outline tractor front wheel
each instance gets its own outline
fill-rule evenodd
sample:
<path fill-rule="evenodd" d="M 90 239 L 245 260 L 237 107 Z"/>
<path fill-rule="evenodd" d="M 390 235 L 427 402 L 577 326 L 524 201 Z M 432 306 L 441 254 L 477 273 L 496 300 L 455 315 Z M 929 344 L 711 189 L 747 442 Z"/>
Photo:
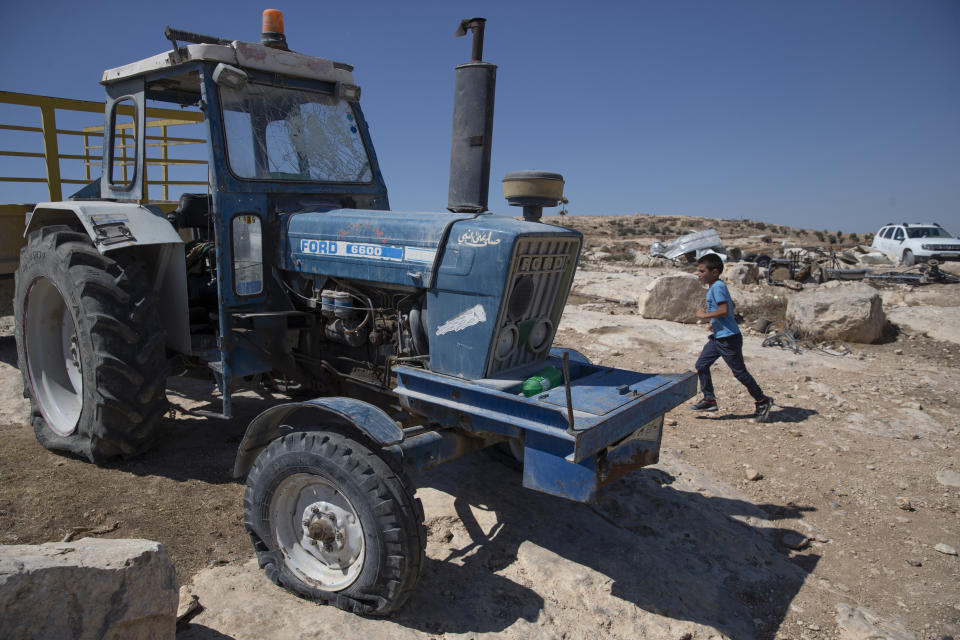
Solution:
<path fill-rule="evenodd" d="M 67 226 L 51 226 L 32 232 L 22 252 L 16 276 L 15 327 L 19 367 L 23 376 L 25 396 L 31 400 L 31 419 L 38 442 L 48 449 L 65 451 L 100 463 L 117 456 L 132 457 L 152 445 L 167 405 L 165 390 L 168 367 L 165 354 L 165 333 L 160 322 L 153 293 L 144 266 L 130 255 L 113 257 L 100 254 L 85 234 Z"/>
<path fill-rule="evenodd" d="M 359 614 L 385 615 L 401 607 L 416 585 L 424 561 L 425 539 L 422 507 L 413 495 L 401 470 L 361 443 L 337 432 L 296 432 L 273 441 L 258 457 L 249 475 L 244 500 L 244 523 L 250 535 L 261 567 L 272 581 L 300 596 Z"/>

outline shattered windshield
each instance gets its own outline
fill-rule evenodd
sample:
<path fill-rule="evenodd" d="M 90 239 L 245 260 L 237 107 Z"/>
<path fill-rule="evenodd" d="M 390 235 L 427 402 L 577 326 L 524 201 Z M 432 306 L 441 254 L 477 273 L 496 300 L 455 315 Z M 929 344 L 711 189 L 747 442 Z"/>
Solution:
<path fill-rule="evenodd" d="M 238 178 L 250 179 L 350 183 L 369 183 L 372 179 L 370 164 L 354 113 L 349 103 L 328 94 L 249 83 L 241 89 L 220 86 L 229 166 Z"/>

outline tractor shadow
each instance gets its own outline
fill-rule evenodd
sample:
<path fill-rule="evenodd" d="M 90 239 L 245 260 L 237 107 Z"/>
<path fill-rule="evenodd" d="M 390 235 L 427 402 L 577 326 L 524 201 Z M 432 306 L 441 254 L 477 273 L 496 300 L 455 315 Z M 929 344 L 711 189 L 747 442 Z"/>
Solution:
<path fill-rule="evenodd" d="M 250 421 L 262 411 L 289 398 L 273 394 L 252 385 L 233 397 L 233 418 L 226 420 L 200 415 L 197 411 L 219 412 L 221 408 L 220 396 L 212 379 L 195 378 L 186 376 L 170 376 L 167 382 L 167 394 L 173 414 L 168 413 L 162 420 L 154 446 L 143 454 L 129 460 L 117 459 L 100 466 L 109 469 L 116 469 L 142 476 L 156 475 L 182 481 L 194 479 L 215 484 L 233 482 L 232 471 L 239 444 Z M 0 335 L 0 362 L 18 369 L 17 348 L 14 335 Z M 77 457 L 67 452 L 55 452 L 67 458 Z"/>
<path fill-rule="evenodd" d="M 692 488 L 680 488 L 671 474 L 655 468 L 639 472 L 603 488 L 598 506 L 579 504 L 521 488 L 521 475 L 477 454 L 415 477 L 420 486 L 451 495 L 459 522 L 432 521 L 428 499 L 429 559 L 413 598 L 392 621 L 431 634 L 502 631 L 521 619 L 534 624 L 562 625 L 576 622 L 577 610 L 592 616 L 602 609 L 621 621 L 638 619 L 635 607 L 659 616 L 710 626 L 730 637 L 773 638 L 799 588 L 820 559 L 814 552 L 795 556 L 780 541 L 792 529 L 777 527 L 772 521 L 800 517 L 809 507 L 755 504 L 743 500 L 703 495 Z M 642 636 L 643 618 L 636 630 Z M 458 534 L 442 533 L 448 527 Z"/>
<path fill-rule="evenodd" d="M 164 419 L 155 446 L 142 455 L 130 460 L 119 460 L 106 465 L 141 476 L 161 476 L 180 481 L 197 480 L 213 484 L 236 482 L 232 475 L 233 468 L 239 446 L 247 426 L 259 413 L 276 404 L 290 400 L 284 396 L 274 396 L 260 389 L 242 390 L 232 397 L 232 418 L 224 419 L 202 415 L 199 411 L 214 413 L 221 411 L 220 396 L 212 379 L 173 376 L 168 379 L 167 392 L 175 417 L 168 414 Z"/>
<path fill-rule="evenodd" d="M 17 348 L 14 335 L 10 334 L 11 335 L 0 335 L 0 362 L 8 365 L 14 368 L 18 368 L 18 363 Z"/>
<path fill-rule="evenodd" d="M 234 636 L 226 635 L 213 629 L 203 625 L 194 623 L 189 623 L 185 624 L 178 624 L 176 632 L 176 640 L 237 640 Z"/>

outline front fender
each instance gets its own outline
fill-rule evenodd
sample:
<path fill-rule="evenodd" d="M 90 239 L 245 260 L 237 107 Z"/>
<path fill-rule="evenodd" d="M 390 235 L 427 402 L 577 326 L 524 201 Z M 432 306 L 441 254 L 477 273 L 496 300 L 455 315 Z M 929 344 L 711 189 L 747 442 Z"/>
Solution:
<path fill-rule="evenodd" d="M 25 236 L 38 229 L 51 225 L 82 226 L 99 252 L 106 254 L 121 251 L 130 252 L 146 264 L 153 277 L 152 285 L 160 300 L 159 311 L 167 336 L 167 347 L 181 353 L 191 353 L 188 317 L 186 270 L 182 238 L 158 208 L 126 203 L 103 201 L 40 202 L 28 216 L 25 229 Z"/>
<path fill-rule="evenodd" d="M 159 208 L 126 203 L 103 201 L 65 201 L 39 203 L 28 217 L 25 230 L 26 235 L 38 228 L 52 224 L 73 224 L 80 222 L 100 252 L 105 253 L 132 246 L 164 244 L 183 244 L 183 240 Z"/>
<path fill-rule="evenodd" d="M 361 433 L 382 446 L 397 444 L 404 440 L 404 432 L 384 411 L 373 405 L 356 399 L 344 397 L 324 397 L 302 402 L 287 403 L 275 406 L 263 412 L 251 421 L 240 444 L 233 472 L 234 478 L 241 479 L 246 476 L 260 452 L 275 439 L 296 431 L 315 431 L 332 427 Z"/>

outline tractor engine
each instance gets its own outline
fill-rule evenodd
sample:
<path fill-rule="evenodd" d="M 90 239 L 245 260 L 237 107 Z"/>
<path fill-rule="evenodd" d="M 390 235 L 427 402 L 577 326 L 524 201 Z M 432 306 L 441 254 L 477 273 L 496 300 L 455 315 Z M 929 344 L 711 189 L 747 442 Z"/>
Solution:
<path fill-rule="evenodd" d="M 547 356 L 570 287 L 581 242 L 579 234 L 563 228 L 507 218 L 473 214 L 384 213 L 379 211 L 334 210 L 291 214 L 283 222 L 286 250 L 282 257 L 285 286 L 296 309 L 312 316 L 310 327 L 303 329 L 293 355 L 309 375 L 330 374 L 389 387 L 389 368 L 396 363 L 419 365 L 435 372 L 467 379 L 514 377 L 538 366 Z"/>

